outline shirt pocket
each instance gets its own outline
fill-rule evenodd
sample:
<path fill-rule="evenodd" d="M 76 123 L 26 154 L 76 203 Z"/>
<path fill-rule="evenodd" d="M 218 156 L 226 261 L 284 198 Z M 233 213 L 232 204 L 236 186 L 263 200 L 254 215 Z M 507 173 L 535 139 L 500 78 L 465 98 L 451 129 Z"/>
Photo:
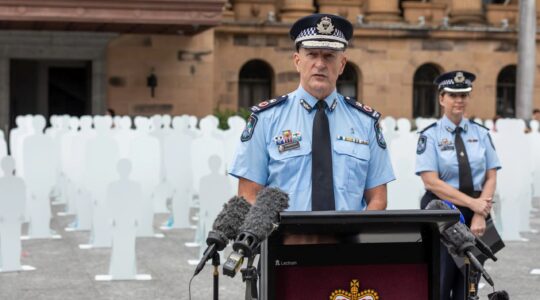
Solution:
<path fill-rule="evenodd" d="M 270 176 L 269 181 L 274 185 L 279 187 L 287 192 L 292 193 L 304 190 L 310 186 L 311 170 L 311 145 L 305 141 L 302 141 L 299 148 L 280 152 L 279 151 L 276 145 L 271 145 L 269 151 L 270 160 L 269 167 L 269 172 Z"/>
<path fill-rule="evenodd" d="M 348 193 L 362 196 L 364 189 L 369 165 L 370 155 L 369 146 L 364 144 L 358 144 L 339 140 L 335 142 L 334 149 L 336 160 L 333 164 L 334 172 L 334 183 L 338 189 L 344 190 Z"/>

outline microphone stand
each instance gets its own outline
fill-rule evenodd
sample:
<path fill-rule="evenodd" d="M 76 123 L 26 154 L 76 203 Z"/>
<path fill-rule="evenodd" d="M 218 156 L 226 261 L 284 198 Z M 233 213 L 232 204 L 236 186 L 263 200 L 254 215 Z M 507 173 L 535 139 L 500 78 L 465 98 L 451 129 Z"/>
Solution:
<path fill-rule="evenodd" d="M 220 257 L 219 252 L 215 251 L 212 257 L 212 265 L 214 266 L 213 277 L 213 300 L 218 300 L 219 298 L 219 268 L 218 268 L 220 264 Z"/>
<path fill-rule="evenodd" d="M 466 294 L 466 300 L 479 300 L 477 285 L 478 281 L 479 283 L 480 272 L 474 268 L 474 267 L 471 263 L 469 258 L 465 256 L 464 258 L 465 264 L 465 272 Z"/>
<path fill-rule="evenodd" d="M 246 286 L 245 299 L 248 300 L 257 300 L 258 298 L 257 285 L 257 281 L 258 277 L 257 270 L 253 265 L 256 255 L 253 255 L 248 258 L 248 263 L 247 261 L 246 267 L 241 269 L 242 277 L 242 281 L 246 282 Z"/>

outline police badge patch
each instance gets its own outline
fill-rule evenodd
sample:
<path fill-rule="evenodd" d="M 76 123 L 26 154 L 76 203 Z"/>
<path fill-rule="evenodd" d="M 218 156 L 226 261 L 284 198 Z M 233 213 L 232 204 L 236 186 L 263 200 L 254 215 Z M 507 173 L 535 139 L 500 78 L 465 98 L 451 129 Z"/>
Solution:
<path fill-rule="evenodd" d="M 251 114 L 248 120 L 245 128 L 241 136 L 241 141 L 244 142 L 249 141 L 253 135 L 254 130 L 258 120 L 258 118 L 255 114 Z"/>
<path fill-rule="evenodd" d="M 384 139 L 383 132 L 382 134 L 382 129 L 378 122 L 375 123 L 375 127 L 376 139 L 378 144 L 382 149 L 386 149 L 387 145 Z"/>
<path fill-rule="evenodd" d="M 419 155 L 424 153 L 426 149 L 427 139 L 428 138 L 424 135 L 421 135 L 419 138 L 418 142 L 417 147 L 416 153 L 419 154 Z"/>

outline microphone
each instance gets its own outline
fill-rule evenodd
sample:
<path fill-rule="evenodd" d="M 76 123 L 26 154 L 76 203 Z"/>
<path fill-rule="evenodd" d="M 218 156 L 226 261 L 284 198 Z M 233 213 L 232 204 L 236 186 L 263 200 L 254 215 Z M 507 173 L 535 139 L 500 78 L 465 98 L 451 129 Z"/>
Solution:
<path fill-rule="evenodd" d="M 446 200 L 432 200 L 426 207 L 426 209 L 431 210 L 435 209 L 446 210 L 455 210 L 459 211 L 456 206 L 452 203 Z M 494 261 L 498 260 L 489 246 L 475 235 L 471 233 L 473 235 L 476 248 L 482 252 L 486 256 Z M 465 222 L 462 214 L 460 212 L 460 223 L 456 223 L 455 226 L 463 227 L 463 230 L 470 232 L 470 229 L 464 225 Z"/>
<path fill-rule="evenodd" d="M 222 251 L 227 245 L 229 240 L 233 240 L 239 232 L 239 227 L 243 222 L 251 206 L 243 197 L 233 196 L 228 202 L 224 204 L 222 211 L 219 213 L 214 221 L 212 228 L 213 230 L 209 231 L 206 241 L 208 246 L 196 268 L 193 276 L 196 276 L 204 267 L 206 262 L 218 251 Z"/>
<path fill-rule="evenodd" d="M 244 257 L 251 257 L 255 255 L 260 243 L 266 239 L 277 226 L 279 219 L 279 213 L 288 208 L 289 197 L 286 193 L 276 188 L 265 188 L 257 194 L 256 202 L 247 215 L 245 221 L 239 229 L 240 233 L 233 244 L 233 251 L 229 256 L 227 260 L 223 265 L 223 274 L 231 277 L 235 276 L 243 262 Z"/>
<path fill-rule="evenodd" d="M 492 286 L 494 286 L 494 282 L 490 276 L 485 270 L 476 257 L 471 252 L 475 246 L 475 237 L 466 226 L 458 222 L 451 226 L 441 232 L 443 242 L 448 249 L 450 253 L 462 257 L 466 256 L 474 267 L 481 272 L 485 280 Z M 448 210 L 450 209 L 445 203 L 440 200 L 433 200 L 427 205 L 426 209 L 431 210 Z"/>

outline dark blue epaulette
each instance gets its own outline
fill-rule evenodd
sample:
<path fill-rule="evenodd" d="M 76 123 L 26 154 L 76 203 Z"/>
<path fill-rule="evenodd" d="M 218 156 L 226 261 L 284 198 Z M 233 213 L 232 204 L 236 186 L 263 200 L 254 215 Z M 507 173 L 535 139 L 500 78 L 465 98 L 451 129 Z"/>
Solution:
<path fill-rule="evenodd" d="M 278 105 L 285 102 L 288 98 L 288 95 L 284 95 L 279 97 L 265 101 L 262 102 L 257 105 L 251 107 L 251 112 L 254 113 L 259 113 L 270 108 Z"/>
<path fill-rule="evenodd" d="M 435 122 L 431 124 L 419 132 L 421 134 L 428 130 L 429 129 L 436 126 L 437 124 L 437 122 Z"/>
<path fill-rule="evenodd" d="M 345 101 L 350 105 L 357 109 L 363 113 L 373 118 L 377 121 L 381 116 L 381 114 L 369 106 L 363 104 L 357 101 L 356 98 L 350 97 L 344 97 Z"/>
<path fill-rule="evenodd" d="M 469 120 L 470 123 L 475 124 L 489 131 L 490 131 L 490 129 L 483 125 L 474 121 L 475 120 Z"/>

